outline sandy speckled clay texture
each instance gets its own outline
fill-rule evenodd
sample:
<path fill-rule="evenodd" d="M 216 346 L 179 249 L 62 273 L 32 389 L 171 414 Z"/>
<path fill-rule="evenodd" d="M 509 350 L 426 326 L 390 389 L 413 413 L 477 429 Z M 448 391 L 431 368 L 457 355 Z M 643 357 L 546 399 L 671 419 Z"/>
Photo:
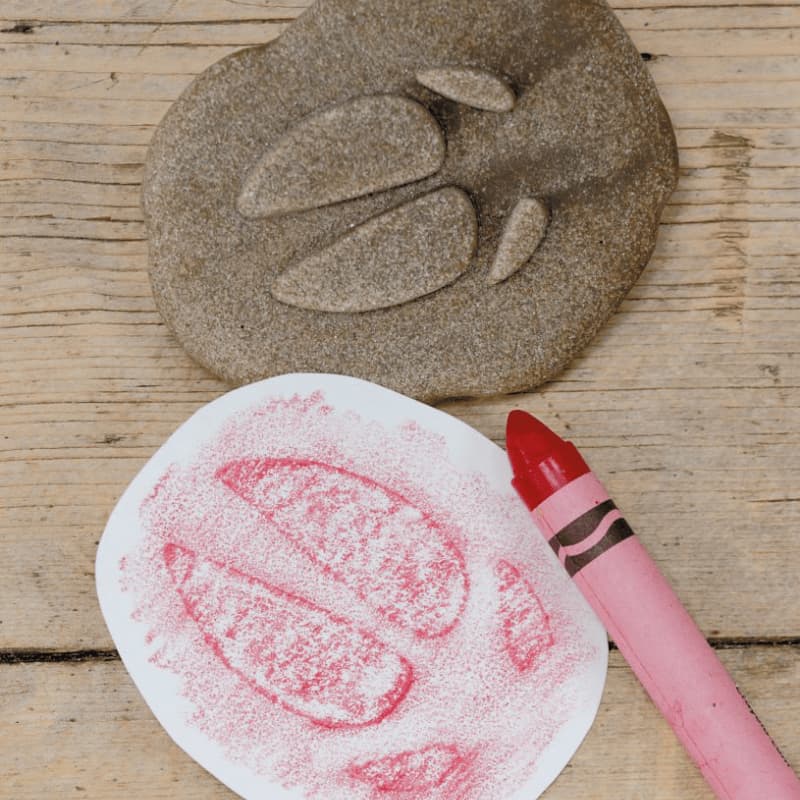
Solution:
<path fill-rule="evenodd" d="M 163 318 L 192 356 L 229 382 L 242 383 L 289 371 L 339 372 L 369 379 L 424 400 L 529 389 L 559 372 L 617 307 L 651 256 L 661 210 L 676 183 L 677 159 L 672 126 L 639 54 L 606 4 L 597 0 L 319 0 L 274 43 L 237 52 L 203 72 L 172 107 L 156 132 L 147 162 L 144 195 L 154 293 Z M 441 129 L 447 149 L 441 169 L 419 180 L 317 208 L 259 215 L 236 210 L 244 187 L 280 142 L 304 141 L 303 120 L 369 95 L 408 98 L 428 110 Z M 390 271 L 413 267 L 414 251 L 435 252 L 437 225 L 399 248 L 396 236 L 377 246 L 363 278 L 351 266 L 324 277 L 318 268 L 332 260 L 316 256 L 377 215 L 445 187 L 462 189 L 473 205 L 478 225 L 476 248 L 465 269 L 439 270 L 450 283 L 435 275 L 413 279 L 419 296 L 391 295 L 395 285 L 407 292 L 409 283 Z M 509 214 L 523 197 L 537 199 L 549 214 L 546 230 L 529 260 L 496 284 L 490 273 Z M 311 301 L 282 302 L 271 292 L 278 276 L 304 262 L 318 269 L 299 271 Z M 406 171 L 393 169 L 362 135 L 352 146 L 369 148 L 369 180 L 389 185 Z M 300 152 L 300 159 L 316 158 L 314 169 L 335 169 L 336 142 Z M 322 310 L 314 295 L 322 286 L 339 310 Z M 290 171 L 264 177 L 261 187 L 285 186 Z M 425 173 L 435 166 L 435 143 L 415 170 Z M 458 102 L 421 85 L 417 75 L 427 82 L 473 103 Z M 282 198 L 259 198 L 263 208 L 278 208 Z M 382 307 L 361 312 L 363 294 Z M 354 119 L 353 130 L 364 131 L 364 119 Z M 395 140 L 385 153 L 403 151 Z M 515 95 L 501 103 L 505 86 Z M 351 106 L 376 108 L 372 101 Z"/>

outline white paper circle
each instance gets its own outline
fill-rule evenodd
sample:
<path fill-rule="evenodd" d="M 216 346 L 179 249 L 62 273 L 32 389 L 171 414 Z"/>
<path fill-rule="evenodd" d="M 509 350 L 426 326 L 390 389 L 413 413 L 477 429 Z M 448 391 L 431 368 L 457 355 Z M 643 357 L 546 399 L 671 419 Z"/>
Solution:
<path fill-rule="evenodd" d="M 177 744 L 232 790 L 248 800 L 393 800 L 533 800 L 556 778 L 589 729 L 601 697 L 607 665 L 606 633 L 551 551 L 513 490 L 505 451 L 454 417 L 371 383 L 334 375 L 297 374 L 278 377 L 234 390 L 199 410 L 170 437 L 132 482 L 111 515 L 97 554 L 97 587 L 103 614 L 125 665 L 150 708 Z"/>

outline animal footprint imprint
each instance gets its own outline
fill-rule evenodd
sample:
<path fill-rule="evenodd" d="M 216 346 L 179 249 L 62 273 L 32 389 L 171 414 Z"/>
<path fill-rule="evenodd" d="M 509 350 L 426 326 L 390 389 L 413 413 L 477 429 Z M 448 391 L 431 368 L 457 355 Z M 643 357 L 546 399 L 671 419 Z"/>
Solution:
<path fill-rule="evenodd" d="M 380 793 L 396 793 L 417 792 L 433 789 L 443 784 L 450 775 L 466 765 L 468 760 L 454 746 L 437 744 L 418 750 L 399 753 L 352 765 L 347 771 L 352 778 L 370 784 Z"/>
<path fill-rule="evenodd" d="M 363 476 L 318 462 L 287 459 L 247 459 L 228 463 L 217 472 L 217 477 L 241 498 L 275 524 L 280 532 L 306 557 L 354 591 L 365 602 L 395 624 L 411 629 L 421 638 L 435 638 L 451 631 L 466 603 L 469 584 L 463 556 L 448 532 L 400 495 Z"/>
<path fill-rule="evenodd" d="M 159 312 L 190 354 L 228 382 L 240 384 L 279 374 L 306 371 L 357 375 L 425 401 L 522 391 L 553 377 L 588 343 L 635 282 L 654 249 L 660 213 L 677 182 L 677 149 L 671 123 L 640 54 L 606 3 L 578 0 L 318 0 L 272 43 L 232 53 L 199 76 L 165 115 L 148 154 L 143 191 L 153 286 Z"/>
<path fill-rule="evenodd" d="M 275 280 L 271 292 L 279 300 L 298 307 L 326 311 L 349 312 L 375 310 L 406 302 L 439 289 L 457 279 L 468 267 L 477 243 L 477 221 L 474 209 L 467 195 L 459 189 L 451 187 L 433 192 L 369 220 L 319 252 L 290 267 Z"/>
<path fill-rule="evenodd" d="M 319 725 L 330 728 L 360 727 L 376 724 L 390 714 L 407 693 L 412 683 L 411 665 L 383 644 L 372 634 L 359 630 L 349 622 L 306 601 L 210 560 L 199 559 L 193 551 L 171 543 L 164 547 L 164 559 L 189 616 L 200 628 L 206 642 L 225 665 L 259 693 Z"/>
<path fill-rule="evenodd" d="M 546 650 L 554 644 L 554 638 L 551 631 L 549 617 L 529 582 L 523 578 L 519 570 L 507 561 L 500 561 L 495 568 L 500 599 L 499 616 L 505 647 L 512 662 L 522 673 L 536 666 Z"/>
<path fill-rule="evenodd" d="M 506 453 L 493 442 L 439 410 L 365 381 L 338 375 L 293 374 L 237 389 L 194 413 L 148 462 L 116 505 L 99 545 L 95 574 L 100 605 L 120 657 L 158 720 L 180 748 L 243 799 L 298 797 L 307 800 L 490 800 L 537 795 L 562 769 L 588 729 L 601 697 L 608 650 L 606 633 L 535 529 L 529 513 L 509 488 L 511 474 Z"/>
<path fill-rule="evenodd" d="M 246 177 L 236 208 L 246 217 L 267 217 L 317 208 L 420 180 L 438 172 L 445 160 L 445 137 L 434 117 L 418 103 L 397 95 L 364 96 L 303 119 L 266 153 Z M 360 224 L 333 243 L 289 266 L 274 282 L 270 291 L 278 301 L 301 308 L 329 312 L 366 312 L 409 302 L 451 284 L 469 267 L 477 246 L 477 214 L 468 195 L 456 186 L 450 186 L 417 198 Z M 479 69 L 451 67 L 418 72 L 416 81 L 435 93 L 477 109 L 493 112 L 511 112 L 517 102 L 513 91 L 504 79 Z M 512 209 L 487 281 L 490 285 L 506 280 L 528 262 L 543 239 L 550 215 L 543 200 L 522 197 Z"/>
<path fill-rule="evenodd" d="M 304 119 L 269 150 L 247 176 L 237 202 L 238 211 L 246 217 L 267 217 L 316 208 L 422 179 L 437 172 L 444 162 L 446 148 L 443 133 L 433 116 L 420 104 L 403 97 L 385 95 L 361 97 Z"/>

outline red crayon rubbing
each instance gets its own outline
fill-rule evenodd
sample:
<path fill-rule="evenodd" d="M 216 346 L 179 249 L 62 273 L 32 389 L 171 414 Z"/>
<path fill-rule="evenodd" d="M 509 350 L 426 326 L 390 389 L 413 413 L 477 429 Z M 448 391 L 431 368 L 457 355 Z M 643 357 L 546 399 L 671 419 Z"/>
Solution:
<path fill-rule="evenodd" d="M 507 447 L 514 474 L 514 485 L 533 513 L 534 520 L 567 571 L 600 618 L 619 649 L 720 800 L 800 800 L 800 784 L 714 652 L 611 499 L 572 443 L 566 442 L 529 414 L 515 410 L 508 417 Z"/>
<path fill-rule="evenodd" d="M 516 500 L 452 461 L 440 437 L 415 425 L 385 428 L 330 408 L 322 395 L 275 400 L 236 415 L 190 464 L 170 466 L 139 508 L 146 539 L 126 558 L 122 580 L 155 648 L 150 662 L 181 677 L 181 692 L 192 711 L 187 723 L 219 747 L 231 763 L 250 769 L 267 783 L 296 787 L 310 800 L 472 800 L 513 796 L 537 769 L 537 758 L 574 712 L 580 673 L 597 658 L 597 645 L 586 638 L 540 541 L 526 538 L 527 521 Z M 492 596 L 469 601 L 469 574 L 490 577 L 481 584 Z"/>
<path fill-rule="evenodd" d="M 330 728 L 359 727 L 376 724 L 390 714 L 406 695 L 412 683 L 412 671 L 408 661 L 394 653 L 370 633 L 359 630 L 347 621 L 305 601 L 210 560 L 199 560 L 194 552 L 174 544 L 164 547 L 164 558 L 189 615 L 202 630 L 205 640 L 220 660 L 258 692 L 318 725 Z"/>
<path fill-rule="evenodd" d="M 519 570 L 506 561 L 500 561 L 495 569 L 499 582 L 498 588 L 499 598 L 499 616 L 505 644 L 509 656 L 516 667 L 523 672 L 532 668 L 547 649 L 553 645 L 554 638 L 550 628 L 550 619 L 529 582 L 523 579 Z"/>
<path fill-rule="evenodd" d="M 347 771 L 348 775 L 355 779 L 372 785 L 379 793 L 400 793 L 419 792 L 439 787 L 458 769 L 467 765 L 469 760 L 454 746 L 437 744 L 418 750 L 411 750 L 378 758 L 351 766 Z"/>
<path fill-rule="evenodd" d="M 463 557 L 447 531 L 398 494 L 361 475 L 315 461 L 284 459 L 249 459 L 230 462 L 217 471 L 217 477 L 245 501 L 273 522 L 301 553 L 342 582 L 392 622 L 411 629 L 424 639 L 441 636 L 451 631 L 466 603 L 468 583 Z"/>

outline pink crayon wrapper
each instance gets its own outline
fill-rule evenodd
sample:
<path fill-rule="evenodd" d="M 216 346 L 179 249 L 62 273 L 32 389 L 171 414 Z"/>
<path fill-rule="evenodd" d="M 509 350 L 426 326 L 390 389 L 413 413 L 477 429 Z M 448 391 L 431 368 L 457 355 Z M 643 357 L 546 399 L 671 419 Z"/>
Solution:
<path fill-rule="evenodd" d="M 719 798 L 726 800 L 800 800 L 800 781 L 788 765 L 709 644 L 594 475 L 588 472 L 556 492 L 533 511 L 535 522 L 598 616 L 621 652 Z"/>

